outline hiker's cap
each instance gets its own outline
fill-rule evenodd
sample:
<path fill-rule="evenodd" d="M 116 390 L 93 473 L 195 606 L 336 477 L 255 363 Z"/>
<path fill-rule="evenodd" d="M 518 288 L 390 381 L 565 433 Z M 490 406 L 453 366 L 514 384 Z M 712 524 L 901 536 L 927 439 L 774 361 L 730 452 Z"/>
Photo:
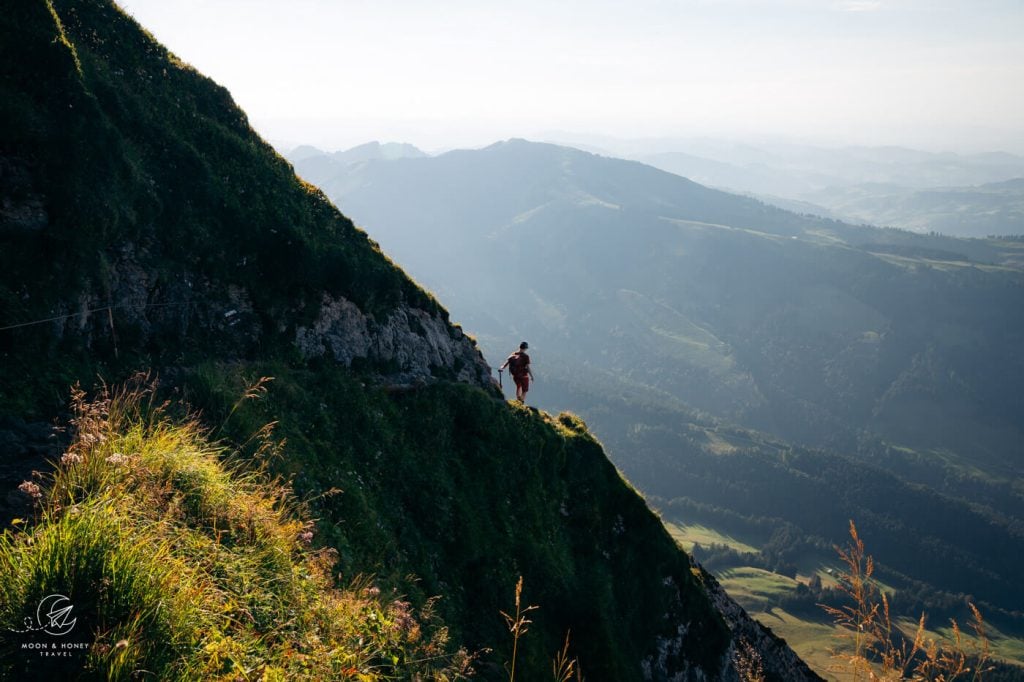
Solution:
<path fill-rule="evenodd" d="M 528 349 L 529 347 L 528 343 L 525 341 L 524 341 L 519 345 L 520 349 Z"/>

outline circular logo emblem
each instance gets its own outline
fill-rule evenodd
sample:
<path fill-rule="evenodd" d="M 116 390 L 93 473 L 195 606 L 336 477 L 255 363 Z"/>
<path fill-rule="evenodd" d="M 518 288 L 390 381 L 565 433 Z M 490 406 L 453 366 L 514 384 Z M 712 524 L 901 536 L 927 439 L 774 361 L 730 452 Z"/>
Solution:
<path fill-rule="evenodd" d="M 37 621 L 44 632 L 54 636 L 60 636 L 68 634 L 75 626 L 77 619 L 70 616 L 73 606 L 69 598 L 60 594 L 51 594 L 42 599 L 37 608 Z"/>

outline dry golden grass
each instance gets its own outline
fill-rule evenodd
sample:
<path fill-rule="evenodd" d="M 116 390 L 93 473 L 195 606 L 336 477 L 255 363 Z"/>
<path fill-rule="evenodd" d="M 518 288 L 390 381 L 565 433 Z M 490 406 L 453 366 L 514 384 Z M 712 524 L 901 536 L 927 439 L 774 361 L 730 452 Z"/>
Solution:
<path fill-rule="evenodd" d="M 837 548 L 840 559 L 847 569 L 838 576 L 839 586 L 849 602 L 840 606 L 821 605 L 841 630 L 840 637 L 846 644 L 843 651 L 834 654 L 837 664 L 832 672 L 847 673 L 854 682 L 861 680 L 884 681 L 921 680 L 944 682 L 959 679 L 981 680 L 989 668 L 991 654 L 984 621 L 974 604 L 969 604 L 972 614 L 970 625 L 976 636 L 968 642 L 955 619 L 951 621 L 952 638 L 933 637 L 926 629 L 926 615 L 922 612 L 912 637 L 906 637 L 892 620 L 887 596 L 873 580 L 874 560 L 867 552 L 852 519 L 849 527 L 850 541 L 845 548 Z"/>

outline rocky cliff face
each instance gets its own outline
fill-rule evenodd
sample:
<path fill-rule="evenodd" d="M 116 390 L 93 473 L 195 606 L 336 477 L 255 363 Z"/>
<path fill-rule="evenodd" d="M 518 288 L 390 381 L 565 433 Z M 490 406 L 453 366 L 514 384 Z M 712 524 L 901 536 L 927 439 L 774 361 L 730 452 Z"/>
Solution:
<path fill-rule="evenodd" d="M 739 604 L 729 596 L 716 579 L 690 558 L 694 569 L 699 572 L 706 591 L 717 611 L 722 614 L 733 636 L 729 654 L 730 659 L 749 669 L 760 669 L 766 679 L 788 682 L 802 682 L 822 679 L 790 649 L 784 640 L 775 635 L 772 631 L 751 618 Z"/>
<path fill-rule="evenodd" d="M 760 623 L 751 618 L 739 604 L 729 596 L 716 579 L 690 557 L 692 573 L 699 576 L 700 582 L 716 611 L 723 619 L 731 634 L 729 646 L 722 652 L 715 673 L 709 676 L 707 669 L 698 666 L 677 668 L 680 652 L 685 649 L 690 633 L 690 623 L 680 621 L 672 635 L 658 638 L 655 651 L 641 662 L 644 680 L 671 680 L 676 682 L 714 679 L 731 682 L 761 679 L 776 682 L 815 682 L 823 679 L 817 674 L 789 648 L 786 642 Z M 672 580 L 668 577 L 665 582 L 669 586 Z M 675 593 L 681 598 L 682 590 Z"/>
<path fill-rule="evenodd" d="M 349 300 L 324 294 L 315 321 L 310 325 L 297 327 L 294 342 L 305 359 L 327 356 L 348 367 L 359 358 L 394 366 L 397 370 L 392 380 L 408 383 L 428 381 L 437 370 L 449 371 L 459 380 L 486 387 L 491 385 L 490 369 L 477 347 L 460 329 L 451 325 L 439 315 L 402 305 L 395 309 L 380 323 L 369 317 Z"/>

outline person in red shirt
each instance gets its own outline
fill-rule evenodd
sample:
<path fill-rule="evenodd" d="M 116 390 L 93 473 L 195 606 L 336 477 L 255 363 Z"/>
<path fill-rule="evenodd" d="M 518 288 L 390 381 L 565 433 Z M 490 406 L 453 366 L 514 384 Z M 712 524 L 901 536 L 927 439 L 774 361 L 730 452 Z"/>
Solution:
<path fill-rule="evenodd" d="M 508 367 L 515 383 L 516 387 L 516 398 L 520 403 L 525 403 L 525 396 L 529 389 L 530 382 L 533 378 L 529 356 L 525 351 L 529 347 L 527 342 L 523 341 L 519 346 L 519 350 L 511 354 L 499 369 L 499 371 L 503 370 Z"/>

